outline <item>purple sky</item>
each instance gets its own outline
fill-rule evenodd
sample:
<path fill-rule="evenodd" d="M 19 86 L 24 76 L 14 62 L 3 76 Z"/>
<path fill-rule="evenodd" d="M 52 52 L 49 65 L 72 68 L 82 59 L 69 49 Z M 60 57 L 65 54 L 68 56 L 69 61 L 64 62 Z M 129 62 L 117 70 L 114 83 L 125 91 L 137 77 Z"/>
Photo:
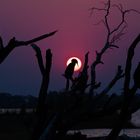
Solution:
<path fill-rule="evenodd" d="M 99 50 L 104 44 L 106 36 L 106 28 L 102 24 L 98 26 L 92 25 L 102 18 L 102 14 L 96 13 L 90 18 L 88 9 L 92 7 L 92 6 L 103 7 L 102 0 L 48 0 L 50 1 L 42 0 L 21 0 L 23 1 L 15 0 L 0 0 L 0 35 L 3 37 L 5 45 L 8 40 L 14 36 L 19 40 L 27 40 L 42 34 L 50 32 L 56 30 L 56 29 L 60 31 L 57 34 L 50 38 L 41 41 L 36 44 L 40 46 L 44 56 L 45 48 L 52 48 L 53 58 L 53 64 L 51 73 L 50 90 L 63 90 L 65 86 L 65 80 L 62 75 L 64 72 L 66 62 L 69 57 L 74 56 L 78 56 L 83 62 L 84 55 L 88 50 L 90 53 L 89 57 L 90 61 L 90 65 L 95 56 L 95 50 Z M 38 95 L 39 88 L 41 80 L 41 75 L 36 60 L 35 53 L 30 46 L 26 47 L 21 47 L 14 50 L 4 62 L 4 63 L 0 65 L 0 91 L 7 92 L 11 92 L 14 94 L 26 94 Z M 127 17 L 128 28 L 127 28 L 125 36 L 118 42 L 119 49 L 110 50 L 105 54 L 103 58 L 105 64 L 98 66 L 98 72 L 97 79 L 103 81 L 103 87 L 105 87 L 107 82 L 111 80 L 116 70 L 116 66 L 120 64 L 124 66 L 126 55 L 127 49 L 129 45 L 133 40 L 140 32 L 140 15 L 134 13 L 130 13 Z M 131 8 L 138 10 L 140 10 L 140 0 L 111 0 L 115 3 L 122 3 L 124 7 L 128 9 Z M 119 12 L 115 9 L 114 15 L 111 21 L 111 25 L 113 25 L 119 21 Z M 135 58 L 134 69 L 139 60 L 139 53 L 140 49 L 137 49 Z M 119 92 L 121 91 L 121 87 L 117 86 Z"/>

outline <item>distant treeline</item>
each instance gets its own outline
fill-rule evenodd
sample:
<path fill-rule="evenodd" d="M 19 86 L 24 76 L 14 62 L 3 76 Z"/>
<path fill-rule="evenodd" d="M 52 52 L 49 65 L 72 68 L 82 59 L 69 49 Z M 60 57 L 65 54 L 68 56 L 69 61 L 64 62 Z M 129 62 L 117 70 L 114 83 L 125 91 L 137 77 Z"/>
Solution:
<path fill-rule="evenodd" d="M 30 95 L 25 96 L 21 95 L 13 95 L 9 93 L 0 93 L 0 108 L 22 108 L 24 106 L 26 108 L 36 108 L 37 103 L 38 99 L 37 97 Z M 53 110 L 58 109 L 67 104 L 72 104 L 70 103 L 75 102 L 75 98 L 74 98 L 68 94 L 67 94 L 60 92 L 53 91 L 49 93 L 47 99 L 47 105 Z M 109 106 L 113 106 L 119 102 L 117 101 L 121 102 L 123 96 L 115 94 L 112 96 L 114 96 L 112 100 L 109 104 L 111 105 Z M 99 103 L 97 108 L 101 108 L 99 106 L 101 106 L 107 102 L 110 97 L 109 95 L 105 95 L 100 101 L 100 105 Z M 140 94 L 136 94 L 136 96 L 133 102 L 135 106 L 136 106 L 140 105 Z M 85 94 L 80 96 L 84 96 L 84 99 L 88 98 L 88 94 Z M 94 96 L 96 97 L 99 95 Z"/>
<path fill-rule="evenodd" d="M 37 98 L 33 96 L 29 95 L 25 96 L 17 95 L 13 95 L 9 93 L 0 93 L 0 108 L 22 108 L 23 106 L 27 108 L 35 108 L 37 103 Z"/>

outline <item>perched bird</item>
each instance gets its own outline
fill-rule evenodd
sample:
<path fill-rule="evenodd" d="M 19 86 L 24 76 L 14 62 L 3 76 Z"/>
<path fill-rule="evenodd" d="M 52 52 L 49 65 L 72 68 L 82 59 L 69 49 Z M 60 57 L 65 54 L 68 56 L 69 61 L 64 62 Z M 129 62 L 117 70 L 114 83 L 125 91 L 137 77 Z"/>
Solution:
<path fill-rule="evenodd" d="M 134 73 L 134 77 L 133 75 L 134 80 L 134 84 L 135 84 L 137 88 L 140 88 L 140 61 Z"/>
<path fill-rule="evenodd" d="M 74 91 L 80 91 L 78 92 L 83 93 L 85 90 L 89 85 L 87 84 L 88 78 L 88 67 L 89 69 L 88 62 L 88 56 L 89 52 L 88 51 L 85 55 L 85 59 L 84 66 L 82 72 L 80 72 L 78 77 L 74 79 L 73 83 L 71 87 L 71 90 Z"/>
<path fill-rule="evenodd" d="M 72 78 L 74 71 L 75 65 L 79 63 L 78 62 L 76 59 L 72 59 L 71 62 L 70 64 L 69 62 L 69 64 L 66 68 L 64 75 L 66 78 L 72 80 L 74 78 Z"/>
<path fill-rule="evenodd" d="M 64 75 L 67 80 L 66 86 L 66 90 L 70 89 L 69 88 L 69 80 L 73 81 L 72 75 L 73 77 L 74 70 L 76 63 L 78 66 L 78 61 L 76 59 L 72 59 L 71 62 L 66 68 Z"/>

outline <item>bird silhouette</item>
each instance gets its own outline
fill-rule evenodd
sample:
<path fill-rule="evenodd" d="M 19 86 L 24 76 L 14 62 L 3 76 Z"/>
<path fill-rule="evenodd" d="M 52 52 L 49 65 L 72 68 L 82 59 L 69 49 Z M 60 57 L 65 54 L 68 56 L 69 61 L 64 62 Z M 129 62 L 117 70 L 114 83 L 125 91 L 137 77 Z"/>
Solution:
<path fill-rule="evenodd" d="M 85 89 L 90 85 L 88 83 L 87 85 L 88 77 L 88 67 L 89 69 L 88 62 L 88 56 L 89 52 L 88 51 L 85 55 L 84 67 L 83 68 L 82 72 L 79 73 L 78 77 L 74 79 L 73 84 L 72 82 L 71 90 L 75 92 L 78 91 L 81 93 L 84 93 Z"/>
<path fill-rule="evenodd" d="M 71 62 L 70 64 L 69 62 L 69 64 L 66 68 L 64 75 L 67 80 L 66 86 L 66 90 L 70 89 L 69 88 L 69 80 L 73 81 L 73 76 L 72 78 L 74 71 L 75 65 L 77 64 L 78 66 L 78 61 L 76 59 L 72 59 Z"/>

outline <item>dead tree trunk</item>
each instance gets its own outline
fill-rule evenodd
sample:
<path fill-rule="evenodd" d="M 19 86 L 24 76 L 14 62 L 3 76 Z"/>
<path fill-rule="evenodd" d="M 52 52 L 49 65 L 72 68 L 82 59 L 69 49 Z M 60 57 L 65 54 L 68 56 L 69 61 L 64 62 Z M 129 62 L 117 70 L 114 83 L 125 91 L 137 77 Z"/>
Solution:
<path fill-rule="evenodd" d="M 132 61 L 134 55 L 134 51 L 137 45 L 140 41 L 140 34 L 139 34 L 130 47 L 128 51 L 128 53 L 126 62 L 125 73 L 124 90 L 124 99 L 120 115 L 120 117 L 117 123 L 108 136 L 106 140 L 116 140 L 120 132 L 128 118 L 131 114 L 128 109 L 133 98 L 137 90 L 137 87 L 134 83 L 134 86 L 130 89 L 129 85 L 130 83 L 130 77 L 131 73 Z M 139 65 L 138 66 L 139 68 Z"/>
<path fill-rule="evenodd" d="M 52 62 L 52 54 L 50 49 L 46 50 L 46 64 L 44 67 L 43 62 L 42 55 L 40 50 L 39 47 L 38 47 L 34 44 L 32 44 L 32 46 L 36 53 L 36 55 L 40 69 L 42 76 L 42 81 L 40 90 L 38 100 L 37 109 L 36 107 L 37 111 L 37 115 L 38 119 L 37 125 L 34 132 L 33 136 L 33 140 L 38 140 L 45 127 L 44 125 L 45 125 L 46 118 L 47 112 L 47 108 L 46 104 L 47 94 L 49 83 L 50 77 L 50 73 Z"/>

